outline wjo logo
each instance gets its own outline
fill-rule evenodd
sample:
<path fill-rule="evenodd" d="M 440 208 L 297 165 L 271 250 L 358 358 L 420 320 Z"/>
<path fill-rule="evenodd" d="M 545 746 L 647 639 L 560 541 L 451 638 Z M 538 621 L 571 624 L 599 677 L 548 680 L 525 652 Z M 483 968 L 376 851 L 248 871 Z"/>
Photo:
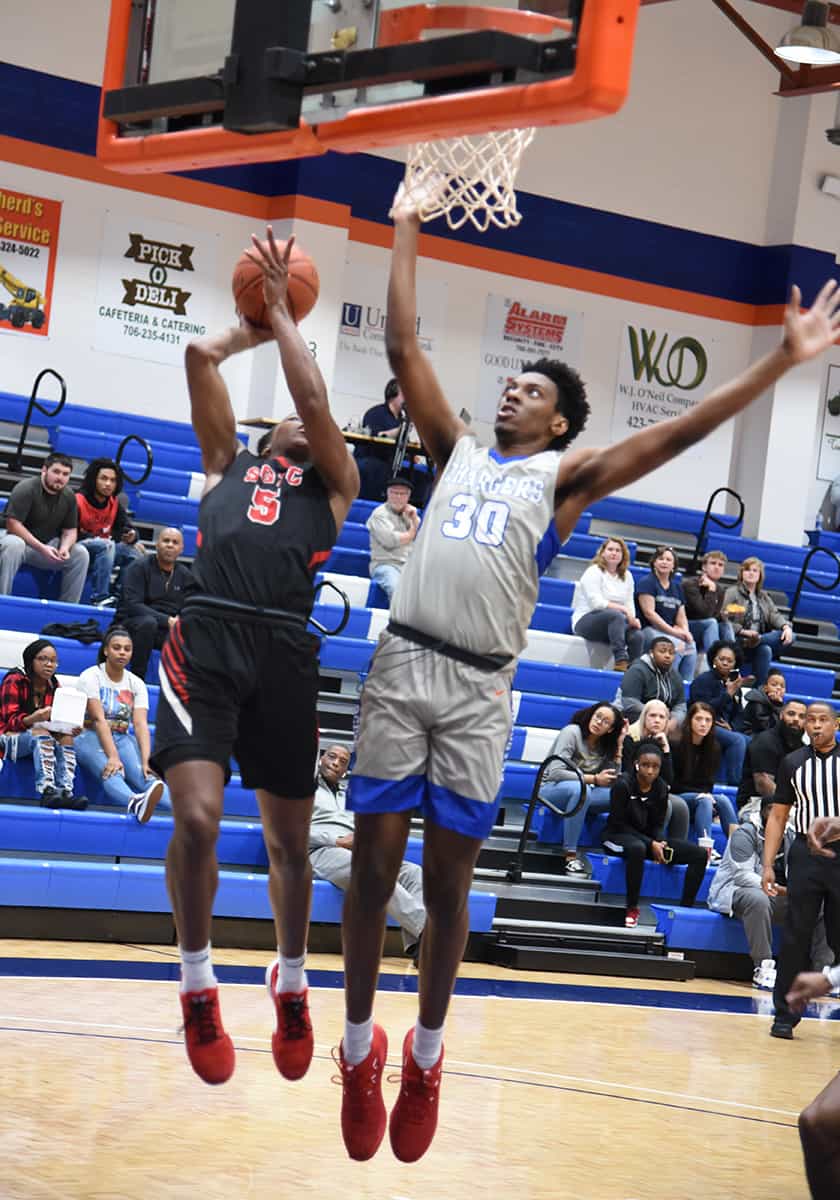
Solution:
<path fill-rule="evenodd" d="M 705 378 L 708 370 L 708 359 L 703 346 L 694 338 L 685 336 L 679 338 L 669 345 L 669 336 L 663 334 L 657 345 L 657 332 L 628 326 L 634 377 L 638 383 L 644 374 L 648 384 L 654 380 L 664 387 L 677 387 L 683 390 L 691 390 L 699 386 Z"/>

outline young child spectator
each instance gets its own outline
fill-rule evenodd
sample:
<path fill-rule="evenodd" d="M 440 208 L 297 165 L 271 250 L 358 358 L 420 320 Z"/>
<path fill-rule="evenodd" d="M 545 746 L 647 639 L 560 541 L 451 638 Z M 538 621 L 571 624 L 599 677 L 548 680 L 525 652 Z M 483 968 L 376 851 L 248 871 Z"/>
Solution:
<path fill-rule="evenodd" d="M 648 651 L 629 667 L 622 679 L 615 702 L 632 722 L 639 717 L 645 703 L 652 699 L 661 699 L 670 711 L 668 733 L 674 733 L 684 720 L 686 708 L 684 681 L 674 668 L 675 648 L 672 639 L 665 635 L 658 635 L 652 640 Z"/>
<path fill-rule="evenodd" d="M 587 813 L 606 811 L 609 807 L 609 789 L 619 770 L 625 727 L 624 718 L 617 708 L 607 702 L 599 702 L 577 712 L 572 717 L 570 723 L 557 734 L 550 753 L 565 756 L 582 772 L 586 788 L 585 803 L 575 815 L 564 820 L 548 810 L 541 839 L 548 842 L 557 841 L 562 820 L 562 850 L 566 858 L 565 871 L 572 876 L 586 873 L 586 866 L 576 853 Z M 579 792 L 578 775 L 558 762 L 553 762 L 546 770 L 539 795 L 565 811 L 572 807 Z"/>
<path fill-rule="evenodd" d="M 745 660 L 750 666 L 760 686 L 766 681 L 774 654 L 783 646 L 789 645 L 795 640 L 791 623 L 785 619 L 764 587 L 765 570 L 763 562 L 756 557 L 748 557 L 740 565 L 736 584 L 727 589 L 724 598 L 724 612 L 733 627 Z"/>
<path fill-rule="evenodd" d="M 90 562 L 91 604 L 100 604 L 118 593 L 119 578 L 112 593 L 111 576 L 116 566 L 121 575 L 125 566 L 136 558 L 138 552 L 134 547 L 137 537 L 136 531 L 131 524 L 124 504 L 120 498 L 124 482 L 123 471 L 114 460 L 105 457 L 92 460 L 85 472 L 77 497 L 79 539 L 88 553 Z"/>
<path fill-rule="evenodd" d="M 3 517 L 5 529 L 0 532 L 0 594 L 11 594 L 15 576 L 24 563 L 37 570 L 62 572 L 60 595 L 61 602 L 79 603 L 87 572 L 89 560 L 87 550 L 77 540 L 77 509 L 74 494 L 68 485 L 72 470 L 72 460 L 63 454 L 50 453 L 45 460 L 39 476 L 22 480 L 12 490 Z"/>
<path fill-rule="evenodd" d="M 119 618 L 120 624 L 127 629 L 132 639 L 134 650 L 132 664 L 134 674 L 144 680 L 152 650 L 163 646 L 170 628 L 174 624 L 186 598 L 185 591 L 192 582 L 192 574 L 188 568 L 177 561 L 183 551 L 183 538 L 179 530 L 167 527 L 160 532 L 153 555 L 145 555 L 133 563 L 126 572 Z"/>
<path fill-rule="evenodd" d="M 685 601 L 680 581 L 675 578 L 676 564 L 676 555 L 671 547 L 662 545 L 656 548 L 650 560 L 651 571 L 639 581 L 636 587 L 637 603 L 641 617 L 646 649 L 650 646 L 654 637 L 666 635 L 674 645 L 677 658 L 677 670 L 683 680 L 689 684 L 693 678 L 697 660 L 697 653 L 693 636 L 689 628 L 685 607 Z"/>
<path fill-rule="evenodd" d="M 639 924 L 639 902 L 645 858 L 669 866 L 683 864 L 687 865 L 681 900 L 681 906 L 692 907 L 703 879 L 708 860 L 705 850 L 691 842 L 673 838 L 666 842 L 665 827 L 668 799 L 668 786 L 660 776 L 663 754 L 660 746 L 654 742 L 641 742 L 637 744 L 633 772 L 621 774 L 610 788 L 609 816 L 602 840 L 605 849 L 624 858 L 626 865 L 626 926 L 632 928 Z"/>
<path fill-rule="evenodd" d="M 722 616 L 724 601 L 725 589 L 720 583 L 727 564 L 727 556 L 721 550 L 711 550 L 702 557 L 699 575 L 683 577 L 681 581 L 689 628 L 697 644 L 708 657 L 712 645 L 719 640 L 734 642 L 734 632 L 730 623 Z"/>
<path fill-rule="evenodd" d="M 697 676 L 690 687 L 690 702 L 703 701 L 712 708 L 715 718 L 715 735 L 722 749 L 725 780 L 730 786 L 737 786 L 741 778 L 747 739 L 744 734 L 735 731 L 735 725 L 742 709 L 738 699 L 741 689 L 750 687 L 755 681 L 752 676 L 743 677 L 738 668 L 739 651 L 734 643 L 716 642 L 709 651 L 709 669 Z"/>
<path fill-rule="evenodd" d="M 127 669 L 133 653 L 132 641 L 127 629 L 113 625 L 104 636 L 96 664 L 82 671 L 77 685 L 88 695 L 85 729 L 76 740 L 77 761 L 95 778 L 101 778 L 106 798 L 123 806 L 141 823 L 147 822 L 158 805 L 171 808 L 165 784 L 149 770 L 151 747 L 148 719 L 149 699 L 145 682 Z"/>
<path fill-rule="evenodd" d="M 634 580 L 629 568 L 630 556 L 626 543 L 619 537 L 609 537 L 600 546 L 592 561 L 575 585 L 573 601 L 572 628 L 574 633 L 590 642 L 609 644 L 612 653 L 616 670 L 625 671 L 631 661 L 639 657 L 642 651 L 643 636 L 641 632 L 641 623 L 636 615 L 634 603 Z"/>
<path fill-rule="evenodd" d="M 783 841 L 774 863 L 776 887 L 775 894 L 771 896 L 762 889 L 762 866 L 767 819 L 773 803 L 772 796 L 762 799 L 759 811 L 752 813 L 734 829 L 719 867 L 711 884 L 707 901 L 709 909 L 742 921 L 753 964 L 753 986 L 762 990 L 773 991 L 776 974 L 772 948 L 772 926 L 784 924 L 787 906 L 787 858 L 796 833 L 790 821 L 785 827 Z M 811 943 L 811 956 L 817 970 L 833 963 L 833 956 L 827 944 L 824 922 L 820 920 Z"/>
<path fill-rule="evenodd" d="M 624 773 L 632 771 L 637 744 L 644 741 L 653 741 L 659 745 L 663 755 L 661 777 L 671 789 L 673 779 L 673 767 L 670 745 L 667 732 L 670 715 L 667 707 L 662 701 L 653 699 L 646 702 L 638 719 L 629 726 L 623 743 L 621 769 Z M 669 809 L 666 829 L 676 838 L 685 838 L 688 834 L 690 813 L 685 800 L 671 790 L 668 800 Z"/>
<path fill-rule="evenodd" d="M 733 728 L 742 733 L 749 738 L 776 726 L 780 719 L 785 697 L 786 681 L 782 671 L 773 667 L 769 672 L 765 683 L 759 688 L 751 688 L 744 693 L 744 706 L 736 716 Z"/>
<path fill-rule="evenodd" d="M 56 674 L 58 663 L 57 650 L 52 642 L 39 638 L 28 644 L 22 653 L 23 669 L 14 668 L 7 673 L 0 685 L 0 733 L 5 734 L 5 754 L 11 761 L 32 756 L 35 770 L 35 787 L 43 807 L 83 810 L 87 807 L 87 798 L 73 796 L 76 762 L 73 733 L 57 733 L 44 728 L 50 719 L 52 703 L 59 684 Z"/>
<path fill-rule="evenodd" d="M 370 576 L 382 589 L 390 601 L 399 582 L 400 574 L 419 530 L 419 516 L 416 508 L 410 504 L 411 485 L 407 479 L 396 475 L 388 481 L 386 492 L 386 501 L 373 510 L 366 523 L 370 538 Z"/>
<path fill-rule="evenodd" d="M 673 788 L 685 801 L 693 818 L 695 834 L 699 838 L 710 834 L 716 806 L 720 815 L 721 826 L 728 837 L 731 828 L 737 821 L 737 815 L 729 798 L 723 794 L 714 795 L 713 790 L 721 755 L 715 732 L 715 712 L 706 702 L 698 701 L 691 704 L 679 738 L 672 743 L 674 773 Z M 716 861 L 720 855 L 713 849 L 712 860 Z"/>

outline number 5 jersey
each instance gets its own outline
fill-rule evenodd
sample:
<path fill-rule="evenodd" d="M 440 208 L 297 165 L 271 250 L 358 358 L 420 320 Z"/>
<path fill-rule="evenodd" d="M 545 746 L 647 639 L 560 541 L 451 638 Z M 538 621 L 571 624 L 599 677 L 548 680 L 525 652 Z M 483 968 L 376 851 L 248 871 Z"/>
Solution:
<path fill-rule="evenodd" d="M 539 573 L 561 547 L 553 526 L 555 483 L 561 454 L 554 450 L 517 458 L 503 458 L 496 450 L 480 447 L 472 434 L 460 437 L 435 487 L 424 515 L 421 530 L 410 554 L 391 605 L 392 620 L 476 654 L 518 656 L 525 647 L 528 628 L 537 598 Z"/>
<path fill-rule="evenodd" d="M 232 461 L 219 483 L 202 499 L 199 510 L 198 550 L 193 570 L 195 586 L 192 592 L 262 608 L 280 609 L 308 617 L 312 610 L 315 573 L 330 555 L 337 533 L 327 491 L 315 467 L 294 464 L 280 456 L 266 461 L 244 450 Z"/>

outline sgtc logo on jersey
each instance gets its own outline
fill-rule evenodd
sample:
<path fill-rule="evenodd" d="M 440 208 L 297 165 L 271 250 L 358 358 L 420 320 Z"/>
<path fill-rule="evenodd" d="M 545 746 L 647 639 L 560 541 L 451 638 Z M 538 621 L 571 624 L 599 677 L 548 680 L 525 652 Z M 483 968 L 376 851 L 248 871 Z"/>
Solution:
<path fill-rule="evenodd" d="M 279 459 L 274 461 L 280 463 L 280 470 L 269 462 L 250 465 L 243 476 L 243 482 L 254 484 L 247 513 L 248 519 L 257 525 L 273 525 L 279 517 L 281 506 L 281 492 L 284 481 L 291 487 L 299 487 L 303 478 L 303 469 Z"/>
<path fill-rule="evenodd" d="M 270 463 L 266 462 L 259 466 L 255 465 L 250 465 L 242 479 L 244 483 L 259 483 L 265 486 L 280 486 L 284 481 L 290 486 L 296 487 L 301 485 L 303 474 L 302 468 L 294 465 L 287 465 L 278 471 Z"/>

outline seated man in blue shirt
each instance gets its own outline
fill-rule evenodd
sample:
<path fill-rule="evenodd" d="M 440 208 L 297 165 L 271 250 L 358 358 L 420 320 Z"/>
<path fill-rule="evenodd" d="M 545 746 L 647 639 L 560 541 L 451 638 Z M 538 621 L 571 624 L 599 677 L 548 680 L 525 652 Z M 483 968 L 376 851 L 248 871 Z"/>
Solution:
<path fill-rule="evenodd" d="M 392 472 L 394 447 L 361 443 L 355 447 L 355 455 L 361 478 L 360 498 L 379 501 L 383 499 L 386 482 Z M 407 420 L 402 393 L 396 379 L 392 378 L 385 387 L 384 402 L 368 409 L 364 415 L 363 424 L 370 436 L 396 439 L 403 423 Z"/>

